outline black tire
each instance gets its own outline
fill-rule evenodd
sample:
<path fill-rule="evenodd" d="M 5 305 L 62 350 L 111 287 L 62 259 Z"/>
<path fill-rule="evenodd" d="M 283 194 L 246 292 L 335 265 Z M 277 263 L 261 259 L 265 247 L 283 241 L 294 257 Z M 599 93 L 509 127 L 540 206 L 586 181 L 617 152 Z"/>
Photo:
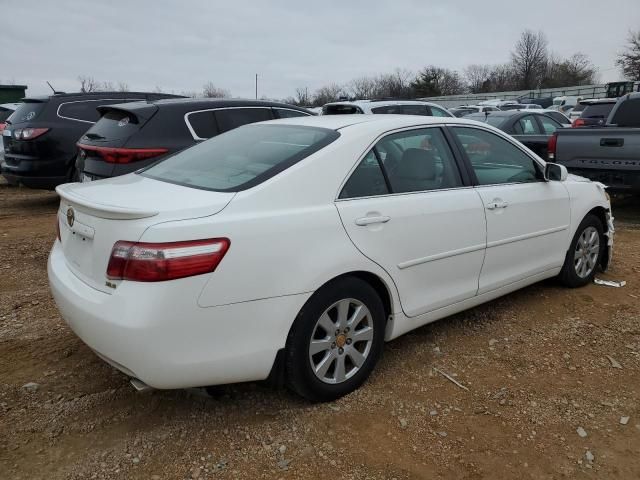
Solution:
<path fill-rule="evenodd" d="M 589 213 L 581 222 L 573 238 L 566 255 L 564 264 L 559 276 L 560 281 L 566 286 L 572 288 L 580 287 L 592 282 L 595 275 L 601 262 L 603 252 L 606 247 L 606 240 L 602 223 L 598 217 Z M 587 275 L 579 275 L 576 266 L 575 254 L 577 254 L 578 244 L 583 233 L 591 229 L 596 229 L 599 242 L 599 249 L 597 253 L 597 258 Z"/>
<path fill-rule="evenodd" d="M 285 370 L 287 387 L 308 400 L 316 402 L 334 400 L 355 390 L 365 382 L 382 354 L 386 322 L 383 304 L 375 289 L 363 280 L 348 276 L 337 279 L 321 288 L 308 300 L 299 313 L 288 336 L 285 352 Z M 359 368 L 354 363 L 351 368 L 358 368 L 352 376 L 338 383 L 327 383 L 318 377 L 311 365 L 310 347 L 314 332 L 317 336 L 317 323 L 326 311 L 339 302 L 349 302 L 348 298 L 359 302 L 367 308 L 370 314 L 363 321 L 373 327 L 373 336 L 363 363 Z M 316 355 L 335 354 L 340 351 L 343 366 L 351 360 L 347 348 L 362 348 L 362 343 L 348 338 L 348 346 L 343 343 L 344 349 L 335 347 L 337 343 L 333 343 L 332 351 L 321 352 Z M 337 368 L 338 358 L 334 364 L 334 373 Z M 338 343 L 345 341 L 344 335 L 340 335 L 341 339 Z M 357 325 L 352 333 L 355 338 Z M 353 312 L 351 303 L 348 311 Z M 338 373 L 333 374 L 338 378 Z"/>

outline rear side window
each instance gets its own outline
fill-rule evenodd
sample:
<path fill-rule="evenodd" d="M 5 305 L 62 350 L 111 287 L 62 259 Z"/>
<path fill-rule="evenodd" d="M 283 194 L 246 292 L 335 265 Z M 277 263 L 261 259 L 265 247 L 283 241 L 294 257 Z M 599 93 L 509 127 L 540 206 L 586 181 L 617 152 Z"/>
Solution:
<path fill-rule="evenodd" d="M 450 117 L 451 115 L 444 110 L 440 108 L 431 106 L 430 108 L 431 112 L 431 115 L 435 117 Z"/>
<path fill-rule="evenodd" d="M 550 134 L 554 133 L 557 129 L 561 128 L 561 125 L 553 119 L 549 118 L 545 115 L 541 115 L 538 117 L 540 121 L 545 134 Z"/>
<path fill-rule="evenodd" d="M 57 111 L 60 117 L 73 120 L 94 123 L 100 118 L 100 114 L 97 110 L 97 106 L 128 102 L 127 99 L 98 99 L 94 100 L 86 100 L 65 102 L 60 104 Z"/>
<path fill-rule="evenodd" d="M 219 135 L 175 155 L 144 170 L 141 174 L 162 181 L 205 190 L 232 192 L 246 189 L 263 182 L 331 143 L 341 135 L 336 130 L 304 126 L 260 124 L 244 126 Z"/>
<path fill-rule="evenodd" d="M 87 132 L 83 137 L 91 140 L 116 139 L 126 138 L 137 132 L 141 126 L 136 116 L 128 112 L 120 110 L 108 110 Z"/>
<path fill-rule="evenodd" d="M 220 133 L 228 131 L 247 124 L 268 120 L 272 120 L 273 118 L 270 108 L 232 108 L 230 109 L 223 109 L 215 111 L 215 116 Z"/>
<path fill-rule="evenodd" d="M 386 106 L 372 108 L 372 113 L 377 114 L 391 114 L 414 115 L 429 116 L 430 114 L 427 105 L 388 105 Z"/>
<path fill-rule="evenodd" d="M 343 199 L 367 197 L 388 194 L 389 192 L 381 167 L 373 150 L 371 150 L 360 163 L 356 168 L 344 186 L 340 194 L 339 198 Z"/>
<path fill-rule="evenodd" d="M 198 139 L 207 139 L 217 135 L 216 119 L 213 111 L 201 111 L 197 112 L 188 113 L 186 121 L 190 125 L 193 132 Z"/>
<path fill-rule="evenodd" d="M 586 106 L 581 115 L 581 118 L 585 118 L 606 119 L 609 115 L 613 108 L 615 104 L 613 103 L 601 103 L 599 104 L 591 104 Z"/>
<path fill-rule="evenodd" d="M 0 108 L 0 123 L 5 122 L 5 121 L 13 112 L 13 110 L 6 109 L 2 108 Z"/>
<path fill-rule="evenodd" d="M 291 118 L 305 116 L 309 116 L 309 114 L 301 111 L 290 109 L 274 108 L 275 117 L 280 119 L 285 118 Z"/>
<path fill-rule="evenodd" d="M 25 102 L 21 104 L 11 116 L 11 120 L 10 120 L 13 124 L 35 120 L 44 110 L 47 104 L 46 102 Z"/>
<path fill-rule="evenodd" d="M 640 98 L 635 98 L 626 100 L 620 103 L 611 122 L 621 127 L 636 127 L 640 126 Z"/>
<path fill-rule="evenodd" d="M 514 125 L 514 133 L 520 135 L 533 135 L 540 134 L 540 131 L 534 117 L 529 115 L 527 115 L 519 119 Z"/>

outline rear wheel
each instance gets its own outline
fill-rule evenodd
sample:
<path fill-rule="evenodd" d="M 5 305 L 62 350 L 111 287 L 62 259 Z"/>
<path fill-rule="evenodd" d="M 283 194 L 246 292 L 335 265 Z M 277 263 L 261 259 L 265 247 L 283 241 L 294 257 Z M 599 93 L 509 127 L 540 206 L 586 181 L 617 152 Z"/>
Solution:
<path fill-rule="evenodd" d="M 589 214 L 582 221 L 577 230 L 565 259 L 564 265 L 559 277 L 564 284 L 570 287 L 578 287 L 586 284 L 592 282 L 597 270 L 605 244 L 602 223 L 596 216 Z"/>
<path fill-rule="evenodd" d="M 288 337 L 285 358 L 287 385 L 295 392 L 312 401 L 329 401 L 340 397 L 356 389 L 366 380 L 380 357 L 383 345 L 385 321 L 383 304 L 374 288 L 358 278 L 344 277 L 323 287 L 312 296 L 300 312 Z"/>

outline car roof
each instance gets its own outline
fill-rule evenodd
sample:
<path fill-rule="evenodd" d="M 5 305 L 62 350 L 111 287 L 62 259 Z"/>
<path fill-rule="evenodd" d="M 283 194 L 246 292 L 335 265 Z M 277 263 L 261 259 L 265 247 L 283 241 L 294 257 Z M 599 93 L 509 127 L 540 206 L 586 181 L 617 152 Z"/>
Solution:
<path fill-rule="evenodd" d="M 591 99 L 583 100 L 578 103 L 586 105 L 603 104 L 614 104 L 616 103 L 618 99 L 616 98 L 601 98 L 599 99 Z"/>
<path fill-rule="evenodd" d="M 124 92 L 120 91 L 102 91 L 98 92 L 71 92 L 73 93 L 60 92 L 50 95 L 30 96 L 22 99 L 23 102 L 45 102 L 51 99 L 62 99 L 74 97 L 83 98 L 89 98 L 102 97 L 116 95 L 127 97 L 136 96 L 146 96 L 168 98 L 186 98 L 180 95 L 160 93 L 150 92 L 136 92 L 128 91 Z"/>
<path fill-rule="evenodd" d="M 355 100 L 353 101 L 345 101 L 329 102 L 323 106 L 340 105 L 345 105 L 350 106 L 350 105 L 362 107 L 369 107 L 369 108 L 382 106 L 405 105 L 425 105 L 441 107 L 433 102 L 424 101 L 420 100 Z"/>
<path fill-rule="evenodd" d="M 353 126 L 366 124 L 384 130 L 388 130 L 418 125 L 470 124 L 477 125 L 480 123 L 454 117 L 435 117 L 416 115 L 410 115 L 388 114 L 383 115 L 369 114 L 346 114 L 344 115 L 330 115 L 299 117 L 294 117 L 283 119 L 273 120 L 268 123 L 279 124 L 296 125 L 316 127 L 338 130 Z"/>
<path fill-rule="evenodd" d="M 165 111 L 176 111 L 185 113 L 191 111 L 221 108 L 256 107 L 279 108 L 301 111 L 313 115 L 313 112 L 301 107 L 283 103 L 257 100 L 235 99 L 203 98 L 179 98 L 175 99 L 162 99 L 134 102 L 129 102 L 121 104 L 107 105 L 104 109 L 110 108 L 129 111 L 144 110 L 155 105 Z"/>

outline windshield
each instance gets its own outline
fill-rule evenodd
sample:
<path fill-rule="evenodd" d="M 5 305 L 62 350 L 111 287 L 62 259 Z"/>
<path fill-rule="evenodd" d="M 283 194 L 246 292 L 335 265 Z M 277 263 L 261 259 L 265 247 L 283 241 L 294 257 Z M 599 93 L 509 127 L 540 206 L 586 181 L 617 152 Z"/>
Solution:
<path fill-rule="evenodd" d="M 271 125 L 259 124 L 240 127 L 208 140 L 156 164 L 140 173 L 145 176 L 167 182 L 200 189 L 229 192 L 243 190 L 259 184 L 329 144 L 339 137 L 339 133 L 333 130 L 314 127 L 287 125 Z"/>

